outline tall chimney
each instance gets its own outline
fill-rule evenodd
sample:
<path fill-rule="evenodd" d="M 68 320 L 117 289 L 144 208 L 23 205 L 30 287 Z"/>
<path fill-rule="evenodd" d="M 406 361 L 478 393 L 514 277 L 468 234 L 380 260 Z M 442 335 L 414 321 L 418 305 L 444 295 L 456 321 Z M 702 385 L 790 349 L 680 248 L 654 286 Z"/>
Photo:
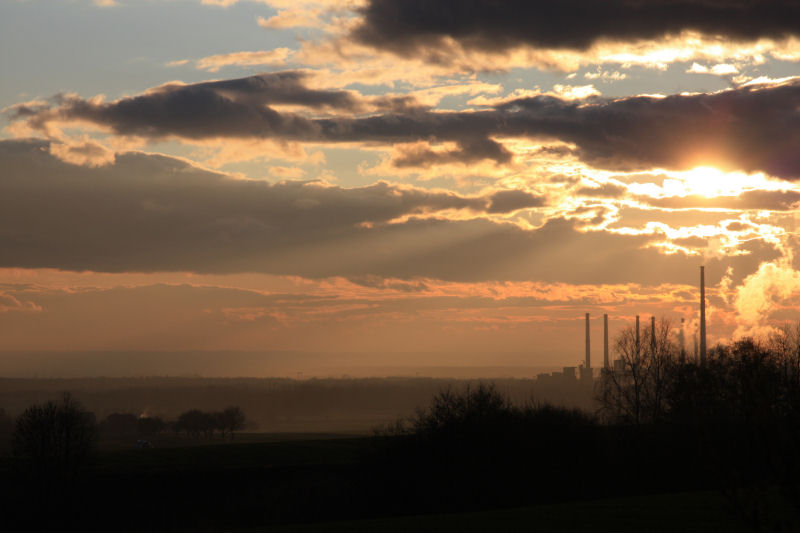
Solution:
<path fill-rule="evenodd" d="M 608 334 L 608 314 L 604 314 L 604 368 L 607 369 L 609 368 L 609 357 Z"/>
<path fill-rule="evenodd" d="M 586 369 L 591 368 L 590 359 L 590 314 L 586 312 L 585 316 L 586 328 L 586 344 L 585 361 L 585 365 Z"/>
<path fill-rule="evenodd" d="M 706 341 L 706 329 L 705 306 L 705 293 L 704 270 L 704 266 L 700 266 L 700 290 L 701 294 L 700 311 L 700 364 L 703 365 L 706 363 L 707 348 Z"/>
<path fill-rule="evenodd" d="M 698 354 L 698 341 L 697 330 L 695 330 L 693 335 L 694 347 L 694 360 L 696 364 L 699 361 Z"/>
<path fill-rule="evenodd" d="M 651 315 L 651 356 L 655 357 L 656 349 L 656 342 L 655 321 L 655 317 Z"/>
<path fill-rule="evenodd" d="M 640 324 L 639 315 L 636 315 L 635 328 L 635 351 L 637 357 L 640 353 Z"/>
<path fill-rule="evenodd" d="M 685 362 L 686 357 L 685 340 L 685 318 L 681 318 L 681 327 L 679 331 L 680 355 L 680 360 L 682 363 Z"/>

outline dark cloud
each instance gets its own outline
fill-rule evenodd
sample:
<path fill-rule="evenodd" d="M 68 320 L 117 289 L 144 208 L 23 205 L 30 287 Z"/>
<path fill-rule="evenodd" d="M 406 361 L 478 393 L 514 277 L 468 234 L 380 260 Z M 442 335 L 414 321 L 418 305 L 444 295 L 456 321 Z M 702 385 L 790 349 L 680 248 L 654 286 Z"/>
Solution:
<path fill-rule="evenodd" d="M 266 104 L 274 96 L 262 96 L 247 79 L 163 88 L 107 104 L 70 97 L 45 108 L 18 106 L 11 111 L 13 118 L 42 129 L 51 120 L 84 120 L 107 126 L 119 134 L 134 134 L 152 138 L 175 136 L 191 140 L 223 137 L 240 138 L 267 138 L 324 143 L 360 142 L 384 145 L 415 142 L 455 142 L 458 148 L 441 152 L 418 147 L 399 152 L 395 165 L 424 167 L 437 164 L 488 159 L 504 164 L 512 156 L 498 139 L 508 136 L 573 143 L 576 156 L 594 167 L 629 171 L 660 168 L 685 169 L 708 164 L 727 170 L 761 171 L 786 179 L 800 178 L 800 82 L 769 86 L 747 87 L 715 93 L 594 100 L 590 103 L 543 96 L 515 100 L 482 112 L 436 112 L 417 109 L 363 116 L 314 117 L 274 110 Z M 294 103 L 323 101 L 318 90 L 305 94 L 299 84 Z"/>
<path fill-rule="evenodd" d="M 638 197 L 640 202 L 660 208 L 685 209 L 711 208 L 737 210 L 759 210 L 786 211 L 795 209 L 800 201 L 800 193 L 793 191 L 776 191 L 750 190 L 733 197 L 716 197 L 710 198 L 703 196 L 695 195 L 684 197 L 672 197 L 660 198 Z"/>
<path fill-rule="evenodd" d="M 372 275 L 360 276 L 350 277 L 349 281 L 365 287 L 381 289 L 387 289 L 394 290 L 406 293 L 421 293 L 428 291 L 429 287 L 425 282 L 418 280 L 409 281 L 392 279 L 388 279 L 380 276 Z"/>
<path fill-rule="evenodd" d="M 727 224 L 725 228 L 729 231 L 733 231 L 737 232 L 752 229 L 752 226 L 743 223 L 741 222 L 735 221 Z"/>
<path fill-rule="evenodd" d="M 544 202 L 543 198 L 521 190 L 502 190 L 491 195 L 488 211 L 491 213 L 503 213 L 515 211 L 520 209 L 543 206 Z"/>
<path fill-rule="evenodd" d="M 0 180 L 0 265 L 112 271 L 194 270 L 212 272 L 259 271 L 289 273 L 298 270 L 312 275 L 371 274 L 377 260 L 391 262 L 395 250 L 379 236 L 398 235 L 393 219 L 439 213 L 446 210 L 466 210 L 473 213 L 502 212 L 512 206 L 498 206 L 499 195 L 480 197 L 394 186 L 383 182 L 364 187 L 349 189 L 312 182 L 291 181 L 276 183 L 232 179 L 224 175 L 205 171 L 168 157 L 134 153 L 118 155 L 114 163 L 94 169 L 68 164 L 51 155 L 46 141 L 4 141 L 0 143 L 0 165 L 4 170 Z M 523 193 L 528 206 L 541 205 L 542 199 Z"/>
<path fill-rule="evenodd" d="M 627 189 L 623 186 L 617 185 L 610 183 L 606 183 L 596 187 L 581 187 L 575 192 L 577 195 L 604 198 L 620 198 L 626 193 Z"/>
<path fill-rule="evenodd" d="M 608 206 L 600 204 L 584 204 L 570 211 L 568 217 L 574 219 L 576 224 L 582 227 L 591 226 L 596 226 L 607 221 L 608 216 L 613 212 Z"/>
<path fill-rule="evenodd" d="M 578 231 L 576 222 L 555 218 L 536 231 L 483 218 L 453 221 L 442 216 L 399 218 L 451 209 L 504 210 L 540 202 L 534 197 L 505 190 L 488 199 L 399 187 L 383 183 L 352 189 L 305 182 L 268 183 L 233 179 L 224 175 L 205 171 L 168 157 L 134 153 L 118 155 L 114 163 L 94 169 L 67 164 L 49 154 L 46 142 L 2 141 L 0 149 L 0 267 L 35 267 L 113 272 L 132 271 L 259 272 L 313 277 L 342 276 L 352 277 L 379 276 L 405 279 L 423 277 L 460 281 L 533 280 L 590 283 L 684 281 L 684 269 L 694 275 L 691 258 L 661 255 L 655 250 L 645 248 L 653 237 Z M 732 263 L 773 257 L 775 251 L 767 246 L 752 257 L 725 260 Z"/>
<path fill-rule="evenodd" d="M 704 238 L 695 236 L 691 236 L 689 237 L 674 239 L 673 243 L 677 245 L 686 247 L 695 248 L 706 248 L 708 245 L 708 240 Z"/>
<path fill-rule="evenodd" d="M 425 146 L 413 145 L 409 147 L 398 147 L 398 154 L 392 159 L 392 164 L 397 168 L 420 167 L 424 168 L 429 166 L 456 163 L 467 164 L 486 159 L 492 160 L 498 163 L 506 163 L 512 159 L 512 154 L 501 144 L 491 139 L 483 138 L 466 137 L 458 140 L 458 147 L 453 150 L 436 151 Z"/>
<path fill-rule="evenodd" d="M 751 40 L 764 37 L 777 38 L 800 34 L 800 6 L 796 1 L 706 0 L 447 0 L 432 2 L 427 0 L 370 0 L 362 10 L 363 20 L 352 33 L 352 39 L 406 56 L 416 55 L 442 61 L 435 49 L 451 38 L 468 49 L 499 51 L 523 45 L 539 48 L 584 50 L 600 39 L 627 41 L 657 38 L 687 30 L 738 40 Z"/>
<path fill-rule="evenodd" d="M 317 111 L 334 111 L 355 113 L 373 110 L 410 112 L 418 108 L 413 98 L 407 96 L 367 98 L 350 91 L 324 90 L 311 89 L 306 86 L 307 74 L 295 70 L 257 75 L 238 79 L 189 84 L 168 84 L 150 90 L 143 94 L 109 103 L 101 103 L 82 99 L 72 95 L 58 95 L 52 99 L 52 106 L 39 104 L 14 106 L 9 113 L 13 119 L 26 119 L 34 128 L 42 128 L 51 120 L 84 120 L 110 127 L 118 134 L 130 134 L 153 138 L 176 136 L 192 139 L 211 137 L 283 137 L 313 139 L 321 135 L 320 125 L 299 114 L 279 112 L 268 106 L 286 104 L 300 106 Z"/>
<path fill-rule="evenodd" d="M 728 170 L 763 171 L 776 176 L 793 179 L 800 177 L 800 152 L 796 148 L 800 142 L 800 82 L 776 86 L 743 88 L 708 94 L 673 95 L 664 98 L 632 97 L 587 104 L 564 101 L 549 97 L 537 97 L 510 102 L 497 109 L 509 115 L 506 128 L 509 134 L 529 136 L 550 136 L 577 145 L 580 159 L 594 166 L 607 169 L 634 170 L 656 167 L 686 169 L 705 164 Z"/>

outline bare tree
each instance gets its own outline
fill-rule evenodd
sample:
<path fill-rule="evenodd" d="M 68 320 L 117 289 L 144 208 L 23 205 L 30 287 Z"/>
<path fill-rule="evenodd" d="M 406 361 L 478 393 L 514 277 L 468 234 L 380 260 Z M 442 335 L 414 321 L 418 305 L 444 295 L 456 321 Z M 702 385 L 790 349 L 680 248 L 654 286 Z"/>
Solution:
<path fill-rule="evenodd" d="M 208 434 L 208 421 L 209 415 L 197 409 L 192 409 L 181 414 L 176 422 L 175 427 L 177 431 L 185 431 L 188 436 L 199 438 L 203 433 Z"/>
<path fill-rule="evenodd" d="M 10 447 L 14 424 L 13 419 L 3 408 L 0 408 L 0 454 L 6 453 Z"/>
<path fill-rule="evenodd" d="M 227 432 L 233 440 L 234 431 L 238 431 L 244 428 L 246 419 L 243 410 L 237 406 L 231 406 L 217 414 L 217 423 L 223 439 L 225 438 L 225 433 Z"/>
<path fill-rule="evenodd" d="M 16 421 L 12 442 L 12 451 L 18 465 L 33 478 L 43 482 L 52 481 L 67 481 L 73 479 L 86 464 L 94 450 L 97 434 L 97 426 L 93 413 L 89 413 L 69 393 L 65 393 L 59 403 L 51 401 L 41 405 L 34 405 L 25 410 Z"/>
<path fill-rule="evenodd" d="M 617 336 L 614 346 L 615 355 L 619 362 L 612 367 L 603 370 L 597 393 L 597 398 L 601 406 L 601 413 L 609 420 L 638 425 L 657 421 L 663 418 L 667 411 L 670 373 L 679 355 L 679 348 L 674 340 L 670 321 L 662 318 L 656 322 L 655 332 L 647 328 L 638 336 L 634 326 L 625 329 Z"/>
<path fill-rule="evenodd" d="M 785 376 L 790 381 L 796 383 L 800 383 L 800 322 L 795 323 L 786 323 L 776 331 L 771 334 L 767 341 L 767 347 L 771 353 L 775 355 L 781 363 L 785 372 Z"/>

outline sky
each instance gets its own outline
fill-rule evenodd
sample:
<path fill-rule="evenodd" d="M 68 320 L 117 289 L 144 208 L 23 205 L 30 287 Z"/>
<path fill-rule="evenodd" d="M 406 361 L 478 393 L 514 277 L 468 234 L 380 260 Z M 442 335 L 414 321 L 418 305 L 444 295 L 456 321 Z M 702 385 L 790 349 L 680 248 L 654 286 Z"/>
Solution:
<path fill-rule="evenodd" d="M 602 315 L 608 313 L 612 337 L 638 314 L 685 322 L 689 340 L 698 326 L 699 266 L 706 265 L 709 345 L 745 336 L 765 336 L 799 316 L 800 257 L 795 258 L 800 194 L 800 3 L 791 1 L 701 0 L 424 1 L 352 0 L 2 0 L 0 12 L 0 351 L 182 352 L 191 368 L 193 350 L 309 352 L 327 354 L 332 367 L 348 352 L 373 365 L 574 365 L 583 360 L 583 313 L 592 313 L 593 360 L 602 358 Z M 198 358 L 196 373 L 209 371 Z"/>

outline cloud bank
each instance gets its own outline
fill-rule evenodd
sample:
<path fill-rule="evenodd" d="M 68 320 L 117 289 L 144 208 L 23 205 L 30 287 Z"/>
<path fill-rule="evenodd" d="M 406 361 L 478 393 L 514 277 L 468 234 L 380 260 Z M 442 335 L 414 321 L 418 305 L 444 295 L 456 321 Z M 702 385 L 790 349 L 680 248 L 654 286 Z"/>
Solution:
<path fill-rule="evenodd" d="M 382 146 L 413 142 L 455 143 L 455 150 L 438 151 L 419 146 L 404 152 L 393 161 L 394 166 L 423 168 L 456 162 L 469 163 L 484 159 L 504 164 L 513 159 L 502 138 L 520 138 L 538 141 L 561 141 L 575 146 L 574 155 L 592 167 L 616 170 L 648 170 L 655 167 L 682 170 L 706 164 L 725 170 L 765 173 L 787 179 L 800 179 L 800 80 L 790 80 L 780 84 L 754 85 L 713 93 L 679 94 L 666 97 L 635 96 L 616 99 L 567 100 L 547 95 L 516 99 L 475 111 L 436 111 L 421 107 L 409 96 L 370 98 L 351 91 L 311 89 L 305 83 L 306 73 L 288 71 L 232 80 L 183 85 L 165 85 L 135 96 L 108 103 L 63 95 L 48 103 L 14 105 L 8 112 L 12 120 L 22 121 L 32 129 L 47 132 L 55 125 L 73 122 L 88 122 L 121 135 L 132 135 L 152 139 L 179 138 L 187 141 L 220 138 L 259 139 L 312 143 L 359 143 Z M 300 111 L 279 110 L 280 105 L 300 106 Z"/>
<path fill-rule="evenodd" d="M 185 271 L 212 273 L 256 272 L 317 278 L 335 276 L 376 276 L 406 279 L 420 277 L 455 281 L 534 280 L 580 283 L 690 283 L 695 258 L 677 254 L 666 256 L 647 246 L 662 235 L 618 235 L 605 232 L 581 232 L 576 222 L 556 216 L 537 229 L 527 229 L 490 215 L 543 205 L 544 199 L 522 190 L 499 190 L 485 196 L 470 196 L 379 183 L 350 190 L 317 182 L 289 181 L 277 183 L 238 179 L 194 167 L 181 160 L 142 153 L 118 154 L 112 164 L 91 168 L 65 163 L 51 154 L 45 141 L 1 141 L 0 146 L 0 255 L 0 267 L 126 272 Z M 765 243 L 749 242 L 746 255 L 718 259 L 742 272 L 752 272 L 761 260 L 777 257 L 777 252 Z"/>
<path fill-rule="evenodd" d="M 631 41 L 660 38 L 688 30 L 735 40 L 777 39 L 800 34 L 800 5 L 792 0 L 755 2 L 747 0 L 509 0 L 501 2 L 489 0 L 447 0 L 434 2 L 419 0 L 397 2 L 393 0 L 370 0 L 361 11 L 364 20 L 352 31 L 352 37 L 359 42 L 407 56 L 413 56 L 440 45 L 447 40 L 455 41 L 466 49 L 489 51 L 503 51 L 523 45 L 536 48 L 585 50 L 600 40 Z"/>

